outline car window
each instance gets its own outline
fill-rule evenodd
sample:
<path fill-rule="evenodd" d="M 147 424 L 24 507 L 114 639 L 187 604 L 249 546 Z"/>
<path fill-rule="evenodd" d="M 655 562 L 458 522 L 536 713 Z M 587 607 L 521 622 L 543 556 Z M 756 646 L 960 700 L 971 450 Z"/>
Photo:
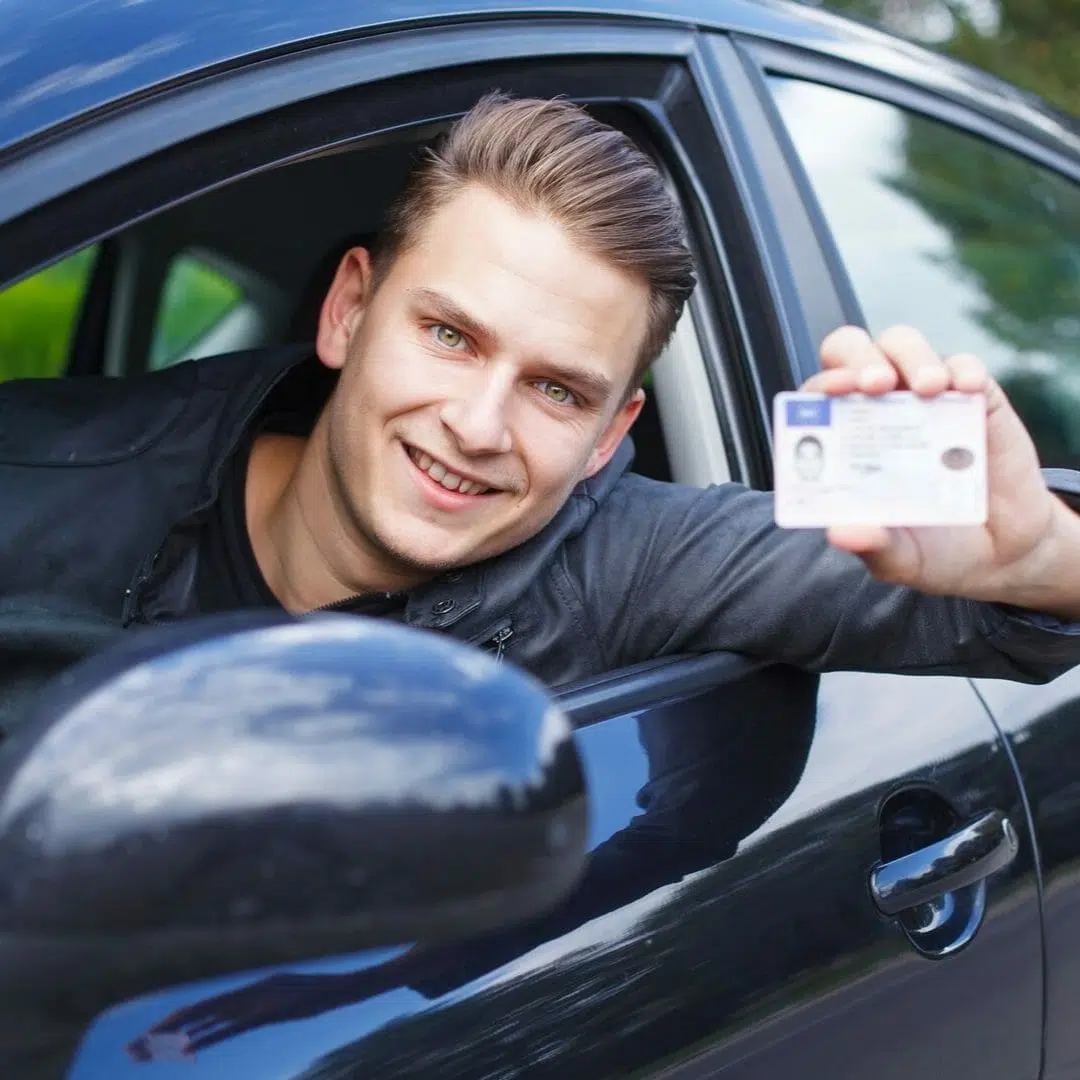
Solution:
<path fill-rule="evenodd" d="M 199 344 L 244 303 L 244 292 L 240 284 L 192 252 L 184 252 L 173 259 L 166 274 L 155 322 L 148 362 L 149 369 L 158 369 L 172 365 L 197 353 Z"/>
<path fill-rule="evenodd" d="M 95 264 L 98 247 L 92 244 L 0 292 L 0 381 L 26 377 L 55 377 L 65 370 L 83 302 Z"/>
<path fill-rule="evenodd" d="M 985 359 L 1031 430 L 1045 466 L 1080 466 L 1080 186 L 1004 147 L 892 105 L 834 88 L 786 78 L 771 79 L 776 100 L 835 239 L 870 329 L 875 333 L 897 322 L 920 326 L 940 352 L 976 352 Z"/>

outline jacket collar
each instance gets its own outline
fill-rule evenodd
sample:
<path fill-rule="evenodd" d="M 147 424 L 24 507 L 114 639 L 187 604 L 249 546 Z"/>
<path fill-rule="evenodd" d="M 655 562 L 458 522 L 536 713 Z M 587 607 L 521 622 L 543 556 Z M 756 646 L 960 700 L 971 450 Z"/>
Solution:
<path fill-rule="evenodd" d="M 502 627 L 505 614 L 556 556 L 562 545 L 581 533 L 589 521 L 629 468 L 633 458 L 633 444 L 628 436 L 620 444 L 609 463 L 593 477 L 580 483 L 549 524 L 529 540 L 498 556 L 441 576 L 411 590 L 405 617 L 410 624 L 441 630 L 458 627 L 457 636 L 482 644 Z"/>

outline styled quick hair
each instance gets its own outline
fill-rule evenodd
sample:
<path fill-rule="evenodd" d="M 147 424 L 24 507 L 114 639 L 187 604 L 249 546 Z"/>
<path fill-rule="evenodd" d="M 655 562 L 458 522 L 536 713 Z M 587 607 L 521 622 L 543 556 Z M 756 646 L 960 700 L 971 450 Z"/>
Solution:
<path fill-rule="evenodd" d="M 646 283 L 651 291 L 648 325 L 630 389 L 634 389 L 667 342 L 696 281 L 681 212 L 656 165 L 625 134 L 595 119 L 584 109 L 564 99 L 513 99 L 502 93 L 487 94 L 424 154 L 390 209 L 374 255 L 375 280 L 381 280 L 398 254 L 410 247 L 429 218 L 468 184 L 480 184 L 522 211 L 550 217 L 585 250 Z"/>

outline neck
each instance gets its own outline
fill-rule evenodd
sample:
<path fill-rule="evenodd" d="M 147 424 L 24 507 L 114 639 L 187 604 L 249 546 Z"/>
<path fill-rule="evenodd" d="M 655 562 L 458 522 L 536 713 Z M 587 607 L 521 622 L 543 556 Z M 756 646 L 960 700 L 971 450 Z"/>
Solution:
<path fill-rule="evenodd" d="M 259 435 L 253 447 L 245 483 L 247 525 L 256 561 L 271 591 L 289 612 L 299 613 L 330 605 L 364 593 L 397 591 L 418 584 L 423 578 L 396 566 L 344 523 L 336 509 L 338 501 L 331 489 L 324 456 L 320 453 L 319 424 L 310 438 L 276 435 Z"/>

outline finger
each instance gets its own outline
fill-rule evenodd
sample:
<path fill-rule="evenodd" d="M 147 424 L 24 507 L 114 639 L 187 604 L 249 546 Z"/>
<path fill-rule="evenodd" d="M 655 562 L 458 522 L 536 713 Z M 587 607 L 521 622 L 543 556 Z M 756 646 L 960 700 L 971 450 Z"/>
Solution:
<path fill-rule="evenodd" d="M 221 1026 L 227 1026 L 233 1021 L 215 1016 L 198 1021 L 184 1026 L 184 1034 L 191 1038 L 204 1034 L 209 1031 L 217 1028 Z"/>
<path fill-rule="evenodd" d="M 140 1063 L 148 1063 L 152 1061 L 152 1056 L 149 1049 L 149 1045 L 145 1036 L 141 1036 L 126 1045 L 126 1051 L 129 1057 L 134 1061 Z"/>
<path fill-rule="evenodd" d="M 845 326 L 829 334 L 821 344 L 820 356 L 823 369 L 848 371 L 854 374 L 854 390 L 870 394 L 881 394 L 895 389 L 899 380 L 897 370 L 864 329 L 852 326 Z"/>
<path fill-rule="evenodd" d="M 832 396 L 837 396 L 855 393 L 858 389 L 858 371 L 853 369 L 835 369 L 819 372 L 807 379 L 800 388 L 801 392 L 823 393 Z"/>
<path fill-rule="evenodd" d="M 852 525 L 848 526 L 834 526 L 826 529 L 826 539 L 834 547 L 860 556 L 873 555 L 887 549 L 890 542 L 889 530 L 883 526 L 865 525 Z"/>
<path fill-rule="evenodd" d="M 949 370 L 952 389 L 967 393 L 977 393 L 986 391 L 990 381 L 986 366 L 978 357 L 971 354 L 957 354 L 946 358 L 945 362 Z"/>
<path fill-rule="evenodd" d="M 916 393 L 926 396 L 933 396 L 948 390 L 951 384 L 951 373 L 949 368 L 920 332 L 908 326 L 894 326 L 883 332 L 878 339 L 880 349 L 899 372 L 904 385 Z"/>
<path fill-rule="evenodd" d="M 798 390 L 802 393 L 827 394 L 832 397 L 844 394 L 852 394 L 859 389 L 859 373 L 849 368 L 842 368 L 828 372 L 820 372 L 806 380 Z"/>
<path fill-rule="evenodd" d="M 148 1034 L 164 1034 L 175 1033 L 181 1028 L 193 1024 L 204 1023 L 208 1019 L 214 1022 L 215 1013 L 213 1007 L 209 1006 L 204 1002 L 198 1002 L 193 1005 L 176 1010 L 148 1029 Z"/>
<path fill-rule="evenodd" d="M 827 538 L 832 545 L 859 557 L 873 577 L 882 582 L 900 584 L 917 580 L 920 570 L 920 558 L 918 545 L 911 530 L 878 526 L 867 525 L 834 527 L 827 530 Z"/>
<path fill-rule="evenodd" d="M 263 1026 L 267 1023 L 276 1022 L 253 1019 L 249 1019 L 243 1023 L 224 1026 L 197 1038 L 192 1038 L 188 1044 L 188 1049 L 192 1055 L 218 1043 L 238 1036 Z"/>

